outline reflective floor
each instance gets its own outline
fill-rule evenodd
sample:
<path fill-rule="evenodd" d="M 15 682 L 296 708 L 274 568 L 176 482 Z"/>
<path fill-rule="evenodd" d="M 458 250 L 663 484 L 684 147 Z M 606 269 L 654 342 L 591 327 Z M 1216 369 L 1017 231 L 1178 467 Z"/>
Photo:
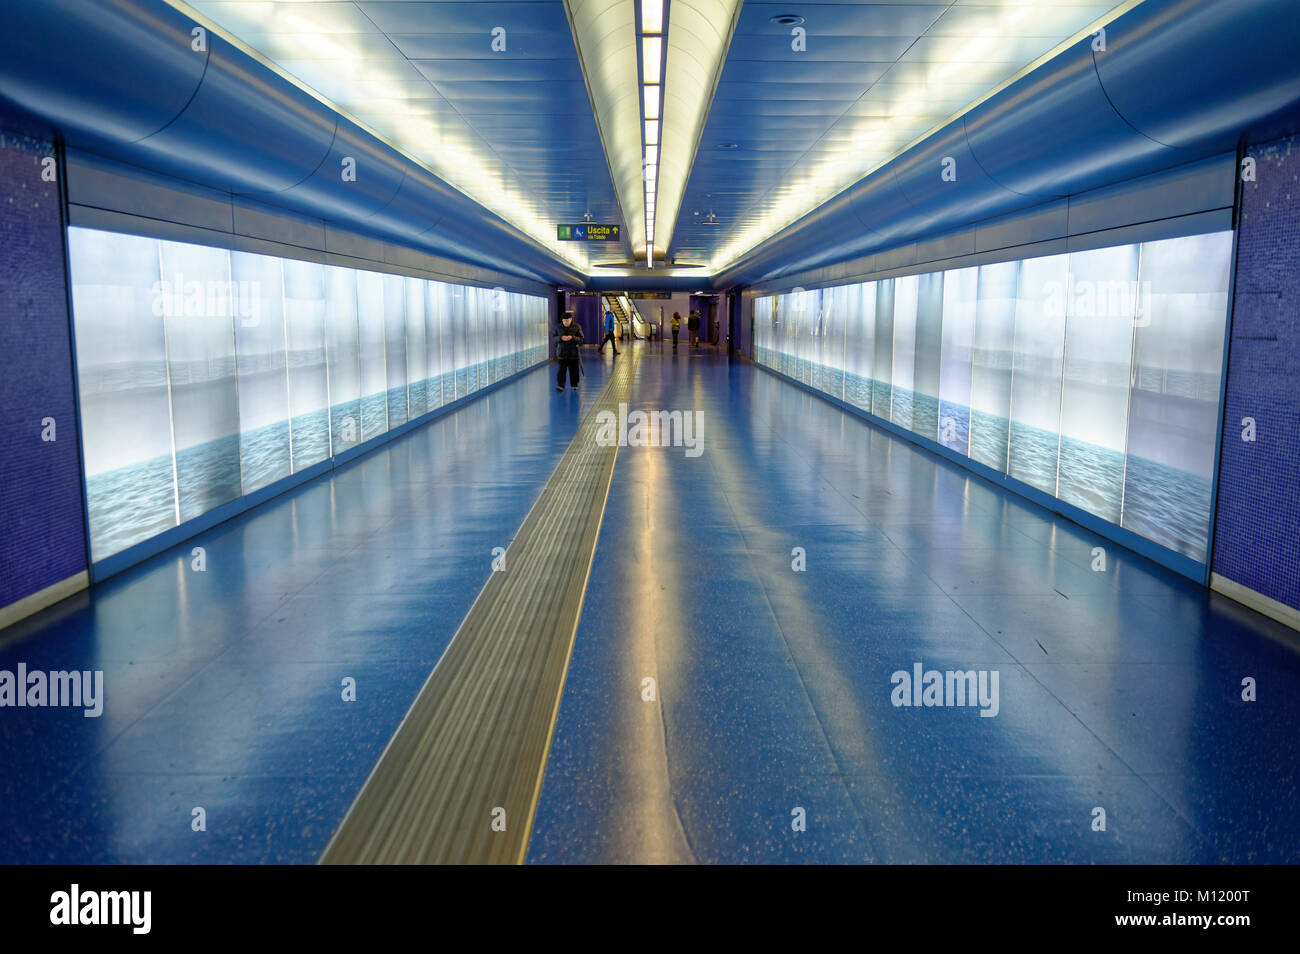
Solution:
<path fill-rule="evenodd" d="M 688 457 L 683 447 L 620 449 L 533 829 L 528 861 L 1239 862 L 1300 860 L 1296 742 L 1300 721 L 1300 661 L 1289 631 L 983 481 L 769 374 L 716 353 L 638 346 L 632 408 L 702 413 L 702 454 Z M 322 477 L 0 634 L 0 669 L 104 669 L 108 688 L 104 716 L 86 720 L 77 709 L 6 710 L 0 744 L 0 862 L 314 862 L 489 574 L 493 547 L 510 542 L 615 359 L 589 354 L 584 393 L 554 393 L 551 369 L 540 369 L 326 477 Z M 895 707 L 893 673 L 925 669 L 997 673 L 997 715 L 982 718 L 980 706 Z M 192 546 L 207 548 L 207 570 L 190 569 Z M 1244 678 L 1257 680 L 1258 702 L 1241 701 Z M 1092 570 L 1094 546 L 1106 548 L 1106 571 Z M 356 679 L 356 702 L 343 702 L 343 679 Z"/>
<path fill-rule="evenodd" d="M 635 407 L 704 411 L 705 451 L 691 460 L 678 447 L 621 449 L 563 700 L 528 857 L 531 862 L 683 861 L 718 862 L 1247 862 L 1300 860 L 1300 820 L 1296 816 L 1300 665 L 1289 631 L 862 421 L 768 373 L 720 358 L 692 359 L 684 350 L 641 359 Z M 895 707 L 891 675 L 928 669 L 998 672 L 998 713 L 982 718 L 978 707 Z M 1258 680 L 1259 702 L 1240 699 L 1245 677 Z M 1093 572 L 1095 546 L 1106 548 L 1107 569 Z M 645 679 L 654 679 L 657 701 L 644 701 Z"/>
<path fill-rule="evenodd" d="M 315 862 L 491 571 L 492 548 L 508 545 L 562 455 L 606 373 L 598 361 L 588 360 L 584 392 L 555 393 L 551 368 L 543 367 L 339 469 L 247 513 L 0 634 L 0 669 L 104 669 L 106 704 L 101 718 L 85 719 L 79 709 L 5 709 L 0 731 L 0 863 Z M 206 548 L 206 571 L 193 572 L 189 553 L 196 544 Z M 355 679 L 356 702 L 343 702 L 343 679 Z M 202 808 L 206 831 L 194 831 L 196 808 Z"/>

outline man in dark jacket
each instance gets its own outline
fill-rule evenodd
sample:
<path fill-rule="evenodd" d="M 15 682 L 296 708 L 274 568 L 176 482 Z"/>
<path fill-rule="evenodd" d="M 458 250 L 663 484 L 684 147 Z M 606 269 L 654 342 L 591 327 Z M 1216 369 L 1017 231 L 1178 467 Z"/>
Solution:
<path fill-rule="evenodd" d="M 560 323 L 554 330 L 552 336 L 556 343 L 556 353 L 558 368 L 556 390 L 563 391 L 565 374 L 567 369 L 572 388 L 577 391 L 579 380 L 579 348 L 583 340 L 582 330 L 573 319 L 573 312 L 565 311 Z"/>
<path fill-rule="evenodd" d="M 698 346 L 699 341 L 699 326 L 700 320 L 698 310 L 690 310 L 688 320 L 688 328 L 690 335 L 692 347 Z"/>

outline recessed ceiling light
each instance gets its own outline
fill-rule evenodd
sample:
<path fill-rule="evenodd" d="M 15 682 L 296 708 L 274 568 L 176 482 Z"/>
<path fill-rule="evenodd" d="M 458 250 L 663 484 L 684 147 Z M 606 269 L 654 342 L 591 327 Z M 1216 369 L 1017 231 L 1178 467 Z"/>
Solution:
<path fill-rule="evenodd" d="M 723 150 L 735 150 L 739 149 L 739 144 L 735 142 L 722 142 L 717 144 L 716 148 Z"/>
<path fill-rule="evenodd" d="M 786 26 L 793 26 L 801 24 L 805 22 L 803 17 L 792 14 L 783 14 L 771 18 L 770 23 Z"/>

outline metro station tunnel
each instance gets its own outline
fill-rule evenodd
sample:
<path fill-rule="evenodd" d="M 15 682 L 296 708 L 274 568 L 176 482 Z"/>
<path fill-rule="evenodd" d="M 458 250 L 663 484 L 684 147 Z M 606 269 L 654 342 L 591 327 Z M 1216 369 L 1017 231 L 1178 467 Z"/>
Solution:
<path fill-rule="evenodd" d="M 1300 862 L 1300 22 L 1294 0 L 408 0 L 43 0 L 6 3 L 0 65 L 0 864 L 737 864 L 1252 865 Z"/>

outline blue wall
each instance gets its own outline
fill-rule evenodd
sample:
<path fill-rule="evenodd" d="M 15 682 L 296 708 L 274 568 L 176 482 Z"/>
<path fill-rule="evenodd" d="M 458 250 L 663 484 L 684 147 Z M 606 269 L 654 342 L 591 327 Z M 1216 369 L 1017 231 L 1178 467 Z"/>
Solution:
<path fill-rule="evenodd" d="M 43 160 L 56 156 L 55 144 L 0 107 L 0 306 L 0 476 L 0 609 L 87 569 L 82 504 L 78 435 L 73 385 L 59 182 L 43 180 Z M 42 440 L 42 420 L 55 419 L 54 441 Z"/>
<path fill-rule="evenodd" d="M 1292 608 L 1300 608 L 1300 315 L 1300 137 L 1294 136 L 1251 148 L 1247 154 L 1256 160 L 1255 180 L 1242 183 L 1236 279 L 1226 392 L 1213 572 Z M 1243 440 L 1243 417 L 1255 420 L 1255 441 Z"/>

